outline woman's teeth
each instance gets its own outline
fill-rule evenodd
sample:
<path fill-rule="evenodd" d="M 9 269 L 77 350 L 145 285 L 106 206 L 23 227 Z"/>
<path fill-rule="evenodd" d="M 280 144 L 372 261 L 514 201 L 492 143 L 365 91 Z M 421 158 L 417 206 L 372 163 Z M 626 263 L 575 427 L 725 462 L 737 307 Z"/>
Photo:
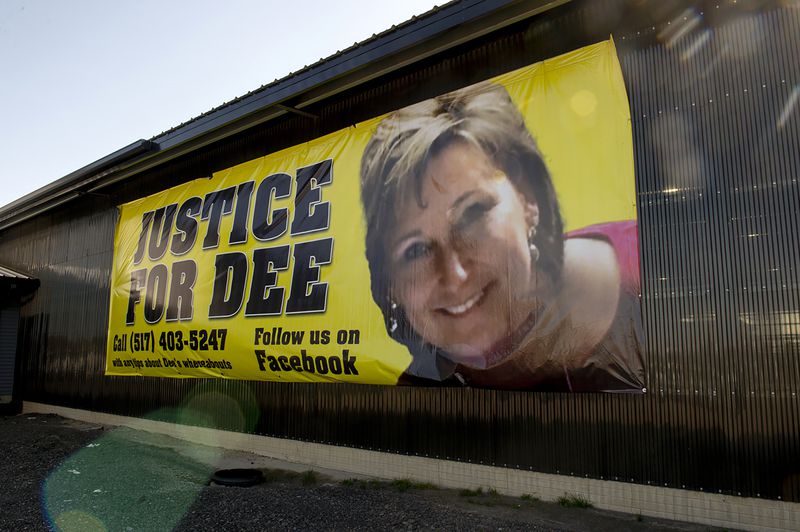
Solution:
<path fill-rule="evenodd" d="M 464 313 L 473 307 L 483 296 L 485 290 L 482 290 L 460 305 L 448 307 L 444 307 L 444 310 L 448 313 L 452 315 L 459 315 Z"/>

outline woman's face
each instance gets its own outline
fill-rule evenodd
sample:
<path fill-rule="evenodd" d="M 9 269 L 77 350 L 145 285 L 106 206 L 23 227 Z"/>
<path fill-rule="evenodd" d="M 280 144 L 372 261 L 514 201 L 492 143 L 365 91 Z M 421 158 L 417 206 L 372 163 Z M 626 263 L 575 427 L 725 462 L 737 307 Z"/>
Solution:
<path fill-rule="evenodd" d="M 531 295 L 535 286 L 528 236 L 529 229 L 538 223 L 538 208 L 533 200 L 524 196 L 502 171 L 498 170 L 481 150 L 463 141 L 454 141 L 429 162 L 421 182 L 422 207 L 413 196 L 400 205 L 400 219 L 389 241 L 388 251 L 392 269 L 392 297 L 404 310 L 412 327 L 428 342 L 438 347 L 453 361 L 475 368 L 486 368 L 503 359 L 505 344 L 533 311 Z"/>

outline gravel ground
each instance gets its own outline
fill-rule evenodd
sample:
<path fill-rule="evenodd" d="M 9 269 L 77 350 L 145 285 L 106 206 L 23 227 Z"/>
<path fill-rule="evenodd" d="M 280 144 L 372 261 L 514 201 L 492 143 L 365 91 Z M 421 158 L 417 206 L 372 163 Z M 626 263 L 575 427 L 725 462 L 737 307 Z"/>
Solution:
<path fill-rule="evenodd" d="M 164 530 L 200 531 L 223 530 L 420 530 L 498 530 L 707 531 L 710 527 L 626 515 L 593 509 L 565 508 L 556 504 L 486 493 L 469 495 L 458 491 L 400 482 L 384 482 L 366 478 L 348 479 L 349 475 L 334 471 L 308 472 L 306 467 L 239 452 L 231 452 L 130 429 L 91 425 L 51 415 L 29 414 L 0 418 L 0 446 L 5 460 L 0 461 L 0 479 L 4 488 L 0 498 L 0 530 L 111 530 L 115 531 Z M 250 488 L 223 487 L 208 482 L 215 469 L 247 466 L 262 470 L 267 482 Z"/>

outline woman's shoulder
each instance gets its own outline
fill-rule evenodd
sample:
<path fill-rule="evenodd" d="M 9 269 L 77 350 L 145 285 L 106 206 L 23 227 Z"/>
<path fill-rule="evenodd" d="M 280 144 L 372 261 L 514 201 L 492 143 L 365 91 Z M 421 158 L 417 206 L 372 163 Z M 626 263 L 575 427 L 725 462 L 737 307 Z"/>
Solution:
<path fill-rule="evenodd" d="M 619 270 L 621 285 L 626 292 L 638 294 L 640 290 L 640 276 L 638 242 L 638 226 L 635 219 L 597 224 L 571 231 L 565 234 L 565 240 L 576 239 L 588 239 L 605 241 L 610 245 L 614 252 Z"/>

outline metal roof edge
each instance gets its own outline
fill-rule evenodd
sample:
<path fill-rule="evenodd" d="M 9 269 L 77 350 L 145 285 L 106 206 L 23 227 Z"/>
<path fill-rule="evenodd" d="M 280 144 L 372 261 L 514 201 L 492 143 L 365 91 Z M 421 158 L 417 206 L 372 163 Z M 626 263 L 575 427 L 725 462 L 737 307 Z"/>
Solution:
<path fill-rule="evenodd" d="M 521 2 L 517 0 L 464 0 L 453 2 L 425 13 L 392 29 L 383 32 L 319 62 L 302 69 L 255 91 L 242 99 L 238 99 L 187 122 L 183 125 L 152 138 L 166 149 L 175 144 L 181 137 L 191 133 L 193 129 L 206 127 L 222 119 L 227 122 L 234 120 L 253 111 L 285 100 L 313 86 L 321 84 L 363 67 L 376 59 L 397 53 L 412 46 L 421 44 L 426 40 L 453 27 L 483 16 L 507 5 Z"/>
<path fill-rule="evenodd" d="M 13 269 L 0 265 L 0 277 L 17 279 L 24 280 L 32 280 L 36 278 L 30 276 Z"/>

